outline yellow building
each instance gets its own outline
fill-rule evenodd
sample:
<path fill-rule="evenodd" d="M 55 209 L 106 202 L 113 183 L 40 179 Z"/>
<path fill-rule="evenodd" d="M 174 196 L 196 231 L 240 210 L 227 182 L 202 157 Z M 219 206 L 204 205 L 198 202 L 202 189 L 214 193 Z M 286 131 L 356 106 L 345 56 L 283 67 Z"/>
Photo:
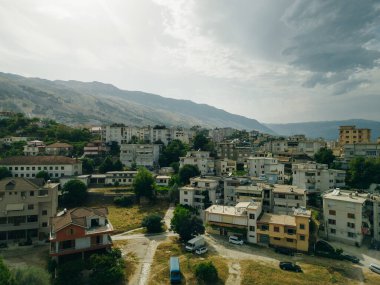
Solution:
<path fill-rule="evenodd" d="M 340 146 L 344 146 L 346 144 L 369 143 L 370 143 L 371 139 L 371 129 L 363 128 L 357 129 L 356 126 L 340 126 L 339 131 L 339 144 Z"/>
<path fill-rule="evenodd" d="M 283 247 L 292 249 L 298 251 L 307 252 L 309 249 L 309 223 L 312 212 L 303 208 L 300 208 L 295 210 L 293 216 L 285 215 L 280 215 L 264 213 L 257 222 L 257 244 L 270 245 L 276 247 Z"/>

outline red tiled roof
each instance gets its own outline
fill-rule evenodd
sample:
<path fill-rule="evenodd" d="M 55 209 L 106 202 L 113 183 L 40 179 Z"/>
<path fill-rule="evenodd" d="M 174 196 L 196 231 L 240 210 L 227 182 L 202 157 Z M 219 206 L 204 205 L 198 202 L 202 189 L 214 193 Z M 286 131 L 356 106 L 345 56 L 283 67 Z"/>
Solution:
<path fill-rule="evenodd" d="M 59 156 L 13 156 L 11 157 L 7 157 L 3 159 L 0 160 L 0 165 L 47 165 L 68 164 L 73 164 L 80 163 L 77 159 L 69 158 L 71 157 Z"/>
<path fill-rule="evenodd" d="M 65 143 L 58 142 L 45 146 L 48 148 L 73 148 L 73 146 L 69 144 Z"/>

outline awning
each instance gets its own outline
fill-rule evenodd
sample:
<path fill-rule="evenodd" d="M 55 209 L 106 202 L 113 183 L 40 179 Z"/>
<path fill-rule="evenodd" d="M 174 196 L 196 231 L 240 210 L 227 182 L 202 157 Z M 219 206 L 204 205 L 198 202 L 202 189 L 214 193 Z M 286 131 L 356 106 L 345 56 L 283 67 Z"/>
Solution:
<path fill-rule="evenodd" d="M 20 211 L 24 210 L 24 204 L 22 203 L 20 204 L 7 204 L 6 207 L 6 211 Z"/>

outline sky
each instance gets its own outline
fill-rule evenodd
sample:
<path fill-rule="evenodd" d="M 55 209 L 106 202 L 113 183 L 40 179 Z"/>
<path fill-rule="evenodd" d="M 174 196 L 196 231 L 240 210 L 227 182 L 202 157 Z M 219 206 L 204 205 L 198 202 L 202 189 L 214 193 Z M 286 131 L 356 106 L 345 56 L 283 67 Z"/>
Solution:
<path fill-rule="evenodd" d="M 197 0 L 67 0 L 63 1 L 47 0 L 20 0 L 14 1 L 0 0 L 0 71 L 31 77 L 66 80 L 97 81 L 113 84 L 121 89 L 143 91 L 177 99 L 186 99 L 206 104 L 267 123 L 282 123 L 360 118 L 380 121 L 380 2 L 365 0 L 338 0 L 334 1 L 314 0 L 303 1 L 285 0 Z"/>

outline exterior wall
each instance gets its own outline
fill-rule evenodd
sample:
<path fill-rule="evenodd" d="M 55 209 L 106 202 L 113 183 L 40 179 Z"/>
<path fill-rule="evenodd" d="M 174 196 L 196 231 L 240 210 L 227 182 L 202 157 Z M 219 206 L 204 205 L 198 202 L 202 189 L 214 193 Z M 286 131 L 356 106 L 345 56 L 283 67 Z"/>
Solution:
<path fill-rule="evenodd" d="M 377 197 L 373 200 L 373 224 L 374 238 L 376 241 L 380 241 L 380 198 L 379 196 L 375 196 Z"/>
<path fill-rule="evenodd" d="M 137 173 L 137 171 L 111 171 L 113 172 L 108 172 L 106 173 L 105 184 L 107 185 L 112 184 L 119 183 L 119 185 L 127 186 L 131 186 Z"/>
<path fill-rule="evenodd" d="M 339 129 L 339 145 L 343 146 L 343 145 L 347 144 L 364 143 L 370 143 L 371 139 L 371 130 L 369 129 L 358 129 L 354 126 L 341 126 Z"/>
<path fill-rule="evenodd" d="M 209 156 L 209 152 L 203 151 L 192 151 L 187 153 L 188 154 L 184 157 L 180 157 L 180 168 L 181 168 L 185 165 L 192 165 L 197 166 L 202 175 L 214 175 L 215 173 L 215 163 L 214 159 Z"/>
<path fill-rule="evenodd" d="M 346 161 L 349 161 L 356 157 L 375 158 L 376 158 L 380 157 L 380 144 L 376 143 L 365 143 L 367 144 L 362 143 L 360 144 L 346 144 L 344 145 L 343 156 Z"/>
<path fill-rule="evenodd" d="M 257 220 L 260 215 L 262 211 L 262 205 L 261 203 L 257 203 L 257 209 L 250 209 L 250 207 L 247 208 L 247 241 L 251 243 L 257 244 Z"/>
<path fill-rule="evenodd" d="M 309 249 L 309 241 L 310 223 L 309 225 L 310 220 L 308 217 L 300 216 L 295 216 L 296 223 L 297 239 L 297 250 L 307 252 Z M 304 240 L 301 239 L 301 236 L 305 236 Z"/>
<path fill-rule="evenodd" d="M 249 175 L 253 177 L 260 177 L 265 176 L 272 180 L 268 183 L 284 183 L 284 164 L 278 163 L 278 159 L 265 157 L 255 157 L 248 159 L 248 165 Z"/>
<path fill-rule="evenodd" d="M 154 167 L 158 165 L 158 162 L 160 150 L 160 145 L 154 144 L 122 144 L 120 151 L 120 160 L 125 166 L 131 167 L 134 162 L 138 166 Z"/>
<path fill-rule="evenodd" d="M 55 241 L 73 240 L 81 238 L 85 236 L 85 229 L 82 227 L 75 225 L 70 225 L 58 231 L 55 236 Z"/>
<path fill-rule="evenodd" d="M 65 176 L 73 176 L 82 174 L 82 163 L 79 160 L 77 164 L 59 165 L 61 164 L 53 165 L 1 165 L 8 168 L 12 173 L 12 177 L 17 177 L 34 178 L 38 172 L 43 171 L 48 172 L 51 178 L 57 178 Z"/>
<path fill-rule="evenodd" d="M 215 163 L 215 171 L 217 176 L 228 174 L 236 172 L 236 161 L 231 160 L 227 159 L 223 159 L 219 160 L 216 160 Z"/>
<path fill-rule="evenodd" d="M 82 249 L 87 248 L 91 246 L 91 238 L 89 237 L 85 237 L 83 238 L 79 238 L 75 239 L 75 249 Z"/>
<path fill-rule="evenodd" d="M 275 192 L 273 193 L 274 197 L 274 205 L 273 212 L 276 214 L 292 215 L 294 211 L 294 208 L 305 207 L 306 207 L 307 203 L 306 192 L 304 194 L 292 193 L 279 193 Z"/>

